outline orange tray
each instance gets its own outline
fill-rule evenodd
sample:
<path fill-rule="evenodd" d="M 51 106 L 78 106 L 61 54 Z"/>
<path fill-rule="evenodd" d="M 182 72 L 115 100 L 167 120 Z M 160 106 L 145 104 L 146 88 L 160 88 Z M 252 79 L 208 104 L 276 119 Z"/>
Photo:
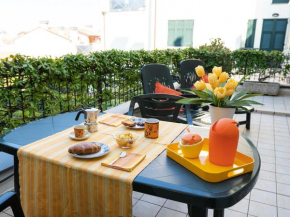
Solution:
<path fill-rule="evenodd" d="M 203 146 L 199 156 L 199 158 L 192 159 L 184 157 L 182 153 L 180 148 L 178 147 L 179 143 L 174 143 L 167 146 L 167 155 L 174 160 L 198 176 L 204 180 L 210 182 L 219 182 L 230 178 L 250 172 L 253 170 L 254 163 L 254 159 L 250 157 L 239 152 L 236 153 L 236 158 L 235 158 L 233 166 L 224 167 L 220 166 L 210 163 L 208 155 L 209 153 L 209 139 L 205 138 L 203 142 Z"/>

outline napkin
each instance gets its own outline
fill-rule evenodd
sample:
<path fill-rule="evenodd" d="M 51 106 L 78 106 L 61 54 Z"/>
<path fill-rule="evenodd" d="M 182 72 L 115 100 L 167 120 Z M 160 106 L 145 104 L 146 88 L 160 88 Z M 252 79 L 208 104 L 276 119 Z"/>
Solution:
<path fill-rule="evenodd" d="M 109 117 L 101 121 L 98 122 L 104 124 L 111 126 L 115 126 L 116 127 L 120 125 L 122 121 L 128 120 L 130 117 L 127 116 L 122 114 L 116 114 L 112 115 Z"/>
<path fill-rule="evenodd" d="M 116 159 L 119 155 L 119 153 L 118 153 L 101 163 L 101 165 L 112 168 L 129 172 L 133 171 L 141 162 L 146 156 L 147 155 L 143 155 L 135 153 L 127 153 L 126 157 L 122 158 L 120 158 L 115 162 L 111 165 L 109 165 L 110 163 Z"/>

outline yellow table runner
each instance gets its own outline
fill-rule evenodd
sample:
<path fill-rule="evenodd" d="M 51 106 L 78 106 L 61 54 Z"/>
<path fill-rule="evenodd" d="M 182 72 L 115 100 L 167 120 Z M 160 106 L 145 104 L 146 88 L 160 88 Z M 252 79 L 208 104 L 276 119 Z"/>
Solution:
<path fill-rule="evenodd" d="M 119 148 L 112 136 L 115 132 L 129 130 L 122 125 L 115 127 L 99 124 L 99 131 L 91 135 L 86 141 L 92 141 L 104 143 L 110 147 L 110 152 L 104 157 L 92 159 L 81 159 L 73 157 L 67 151 L 70 146 L 79 142 L 69 139 L 69 133 L 74 130 L 71 128 L 56 134 L 20 148 L 18 152 L 19 164 L 19 174 L 21 198 L 22 205 L 26 217 L 76 217 L 97 216 L 101 217 L 132 216 L 132 183 L 135 177 L 166 148 L 166 145 L 176 138 L 188 125 L 166 122 L 160 122 L 160 134 L 158 139 L 145 139 L 143 130 L 136 131 L 140 136 L 135 145 L 131 149 L 125 150 L 128 152 L 146 154 L 145 159 L 131 172 L 122 171 L 106 167 L 100 165 L 103 161 L 124 150 Z M 111 114 L 106 114 L 99 117 L 100 121 L 108 118 Z"/>

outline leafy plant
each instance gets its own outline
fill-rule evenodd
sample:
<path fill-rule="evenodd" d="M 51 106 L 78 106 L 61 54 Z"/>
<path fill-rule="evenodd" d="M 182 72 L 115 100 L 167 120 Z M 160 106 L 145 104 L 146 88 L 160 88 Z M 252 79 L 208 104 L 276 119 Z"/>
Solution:
<path fill-rule="evenodd" d="M 212 52 L 221 52 L 219 51 L 229 52 L 230 54 L 231 50 L 230 49 L 225 46 L 224 47 L 224 42 L 220 39 L 222 38 L 217 38 L 213 39 L 210 39 L 210 45 L 205 44 L 200 46 L 199 47 L 200 50 L 206 50 Z"/>
<path fill-rule="evenodd" d="M 212 106 L 226 108 L 240 108 L 245 110 L 249 110 L 245 107 L 254 104 L 263 105 L 260 103 L 252 100 L 248 100 L 248 98 L 261 95 L 262 94 L 247 94 L 247 91 L 243 91 L 238 93 L 234 95 L 235 90 L 239 83 L 233 79 L 228 79 L 229 75 L 225 72 L 222 72 L 222 67 L 215 67 L 212 74 L 211 72 L 208 76 L 209 83 L 206 84 L 204 80 L 204 74 L 205 76 L 204 70 L 202 66 L 198 66 L 196 69 L 197 75 L 202 78 L 193 85 L 197 88 L 186 92 L 194 94 L 198 97 L 196 98 L 187 98 L 177 101 L 177 103 L 188 104 L 211 104 Z"/>

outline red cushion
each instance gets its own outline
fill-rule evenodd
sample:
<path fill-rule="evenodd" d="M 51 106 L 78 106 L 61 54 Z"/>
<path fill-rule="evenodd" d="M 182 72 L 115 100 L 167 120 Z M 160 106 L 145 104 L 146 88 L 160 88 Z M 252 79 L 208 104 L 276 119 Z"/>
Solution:
<path fill-rule="evenodd" d="M 181 96 L 182 94 L 183 93 L 174 90 L 170 88 L 164 86 L 159 82 L 157 80 L 155 88 L 155 93 L 164 94 L 168 94 L 172 95 Z"/>
<path fill-rule="evenodd" d="M 205 74 L 203 77 L 205 83 L 209 83 L 208 78 L 209 77 Z M 202 80 L 201 78 L 200 80 Z"/>

